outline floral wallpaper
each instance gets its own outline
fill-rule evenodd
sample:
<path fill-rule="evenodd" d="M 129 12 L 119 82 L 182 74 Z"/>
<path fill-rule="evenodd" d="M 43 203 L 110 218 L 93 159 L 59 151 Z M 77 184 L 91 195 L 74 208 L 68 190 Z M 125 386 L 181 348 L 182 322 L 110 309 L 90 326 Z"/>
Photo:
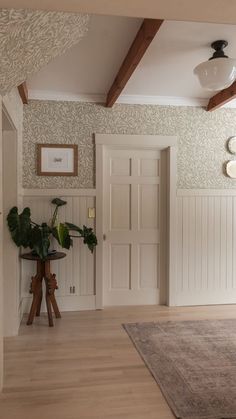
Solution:
<path fill-rule="evenodd" d="M 226 150 L 226 141 L 231 136 L 236 135 L 236 109 L 221 109 L 210 113 L 201 108 L 143 105 L 130 105 L 118 104 L 109 110 L 102 105 L 88 103 L 49 101 L 34 101 L 24 107 L 23 172 L 23 188 L 93 188 L 95 184 L 94 173 L 94 133 L 137 134 L 177 135 L 178 139 L 178 188 L 236 188 L 236 181 L 225 176 L 223 169 L 224 162 L 235 157 Z M 77 144 L 79 149 L 78 177 L 41 177 L 36 175 L 36 143 L 54 143 Z"/>
<path fill-rule="evenodd" d="M 0 94 L 4 95 L 10 92 L 14 88 L 26 80 L 28 76 L 34 73 L 49 62 L 53 58 L 62 53 L 79 41 L 86 33 L 88 29 L 89 15 L 85 14 L 78 14 L 55 12 L 7 9 L 0 9 L 0 55 L 1 59 L 0 74 Z"/>

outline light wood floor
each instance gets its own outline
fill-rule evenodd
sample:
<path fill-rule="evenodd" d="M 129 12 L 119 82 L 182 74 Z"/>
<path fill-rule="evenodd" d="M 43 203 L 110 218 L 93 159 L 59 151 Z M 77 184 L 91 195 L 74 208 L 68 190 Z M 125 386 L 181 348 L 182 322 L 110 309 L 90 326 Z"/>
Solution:
<path fill-rule="evenodd" d="M 64 313 L 62 319 L 57 320 L 54 328 L 48 328 L 45 317 L 38 318 L 33 326 L 27 326 L 23 323 L 18 337 L 5 339 L 5 386 L 4 391 L 0 398 L 0 419 L 94 419 L 147 419 L 174 419 L 172 414 L 156 383 L 145 366 L 122 327 L 122 323 L 127 322 L 219 318 L 236 318 L 236 306 L 228 306 L 184 308 L 174 308 L 147 306 L 143 307 L 128 307 L 112 308 L 94 312 L 84 312 Z"/>

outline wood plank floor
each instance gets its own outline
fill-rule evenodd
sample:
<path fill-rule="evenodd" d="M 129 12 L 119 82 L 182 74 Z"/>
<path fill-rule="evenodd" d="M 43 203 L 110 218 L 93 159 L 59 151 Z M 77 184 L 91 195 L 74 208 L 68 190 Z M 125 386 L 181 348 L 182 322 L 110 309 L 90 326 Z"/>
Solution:
<path fill-rule="evenodd" d="M 122 326 L 124 322 L 225 318 L 236 318 L 236 306 L 224 306 L 172 308 L 151 306 L 110 308 L 103 311 L 64 313 L 62 319 L 56 320 L 54 328 L 48 328 L 45 317 L 36 320 L 34 326 L 26 326 L 24 321 L 20 329 L 19 336 L 5 340 L 5 385 L 4 390 L 0 397 L 0 419 L 43 419 L 47 417 L 55 419 L 147 419 L 174 419 L 172 414 L 156 383 L 143 363 Z"/>

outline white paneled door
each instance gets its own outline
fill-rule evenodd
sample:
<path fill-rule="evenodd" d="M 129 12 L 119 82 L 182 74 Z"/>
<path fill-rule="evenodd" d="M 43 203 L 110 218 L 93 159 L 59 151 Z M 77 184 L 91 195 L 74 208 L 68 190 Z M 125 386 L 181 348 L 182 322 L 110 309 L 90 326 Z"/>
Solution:
<path fill-rule="evenodd" d="M 111 149 L 107 148 L 105 153 L 104 166 L 104 174 L 103 199 L 104 203 L 103 222 L 104 287 L 104 305 L 158 304 L 160 300 L 160 276 L 161 268 L 160 264 L 161 232 L 160 226 L 161 220 L 161 209 L 163 193 L 161 191 L 161 180 L 163 164 L 161 166 L 161 154 L 160 150 L 130 149 Z"/>

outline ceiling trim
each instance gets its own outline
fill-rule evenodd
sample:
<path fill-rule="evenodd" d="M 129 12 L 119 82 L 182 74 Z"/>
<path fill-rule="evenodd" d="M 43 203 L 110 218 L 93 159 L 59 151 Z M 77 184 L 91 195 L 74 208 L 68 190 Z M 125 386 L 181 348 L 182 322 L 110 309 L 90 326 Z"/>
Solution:
<path fill-rule="evenodd" d="M 168 96 L 139 95 L 130 95 L 122 94 L 118 99 L 116 103 L 125 104 L 155 105 L 170 106 L 207 106 L 208 99 L 199 98 L 195 98 Z M 37 90 L 29 89 L 29 99 L 34 100 L 64 101 L 84 102 L 97 103 L 105 103 L 106 99 L 106 95 L 100 94 L 75 94 L 63 92 L 57 92 L 46 90 Z"/>
<path fill-rule="evenodd" d="M 62 101 L 67 101 L 84 102 L 101 103 L 105 103 L 106 99 L 106 95 L 100 94 L 77 94 L 62 92 L 58 92 L 47 90 L 39 90 L 29 89 L 28 93 L 30 101 L 31 100 L 41 100 Z"/>
<path fill-rule="evenodd" d="M 206 106 L 207 102 L 207 99 L 197 98 L 180 97 L 168 96 L 163 96 L 143 95 L 125 95 L 125 94 L 120 96 L 116 103 L 131 104 L 151 105 L 174 106 Z"/>

